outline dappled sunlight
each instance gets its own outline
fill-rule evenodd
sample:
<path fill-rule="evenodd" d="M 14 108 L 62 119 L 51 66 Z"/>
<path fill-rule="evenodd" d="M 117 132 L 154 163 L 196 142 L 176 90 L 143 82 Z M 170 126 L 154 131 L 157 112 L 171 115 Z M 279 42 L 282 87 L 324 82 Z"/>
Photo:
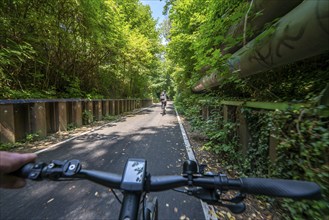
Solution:
<path fill-rule="evenodd" d="M 104 127 L 83 135 L 75 139 L 62 144 L 62 146 L 53 148 L 43 153 L 39 154 L 39 161 L 49 162 L 53 159 L 63 160 L 76 159 L 80 160 L 82 165 L 83 169 L 87 169 L 112 172 L 118 174 L 122 173 L 125 164 L 128 158 L 132 157 L 141 158 L 148 158 L 148 171 L 153 175 L 166 175 L 181 174 L 182 164 L 187 156 L 182 147 L 184 145 L 183 141 L 176 136 L 181 133 L 173 115 L 168 115 L 162 117 L 156 113 L 160 110 L 155 107 L 150 111 L 142 111 L 144 114 L 138 114 L 133 117 L 128 117 L 122 122 L 117 123 L 113 126 Z M 6 192 L 0 194 L 7 198 L 16 197 L 22 202 L 22 212 L 27 208 L 30 210 L 38 210 L 40 216 L 47 218 L 66 219 L 117 219 L 120 206 L 113 194 L 108 188 L 83 180 L 71 181 L 29 183 L 23 194 Z M 167 196 L 168 193 L 150 193 L 151 198 L 155 195 L 159 195 L 160 200 L 159 205 L 160 209 L 167 209 L 166 216 L 171 216 L 174 214 L 176 219 L 183 215 L 188 216 L 178 207 L 183 206 L 185 210 L 189 204 L 183 202 L 179 206 L 175 204 L 180 201 L 189 201 L 186 199 L 175 200 L 186 195 Z M 27 203 L 27 200 L 33 200 L 33 203 L 23 208 L 23 204 Z M 49 216 L 53 209 L 62 211 Z M 154 114 L 146 120 L 145 119 L 145 114 Z M 10 215 L 10 207 L 5 215 L 6 216 Z M 179 157 L 172 157 L 168 155 L 178 155 Z M 123 197 L 119 191 L 119 197 Z M 165 154 L 169 156 L 164 159 Z M 113 214 L 113 210 L 118 210 L 114 213 Z M 170 205 L 167 208 L 165 204 Z"/>

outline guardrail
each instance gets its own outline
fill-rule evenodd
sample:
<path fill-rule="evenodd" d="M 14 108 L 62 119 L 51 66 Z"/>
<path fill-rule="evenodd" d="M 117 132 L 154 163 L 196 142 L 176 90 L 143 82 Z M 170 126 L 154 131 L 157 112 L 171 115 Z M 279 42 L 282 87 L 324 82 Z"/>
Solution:
<path fill-rule="evenodd" d="M 100 99 L 96 100 L 80 99 L 54 99 L 50 100 L 36 99 L 32 100 L 0 100 L 0 143 L 13 143 L 17 141 L 22 140 L 29 134 L 37 134 L 41 137 L 45 137 L 49 134 L 67 130 L 69 125 L 77 127 L 88 124 L 92 122 L 101 120 L 105 117 L 112 115 L 114 116 L 140 108 L 152 105 L 152 100 L 147 99 L 143 100 L 139 99 Z"/>
<path fill-rule="evenodd" d="M 248 108 L 260 111 L 289 110 L 299 110 L 303 109 L 307 113 L 313 114 L 324 117 L 329 117 L 329 111 L 328 107 L 323 109 L 319 109 L 315 111 L 312 104 L 308 103 L 295 103 L 283 102 L 279 103 L 271 102 L 263 102 L 241 101 L 230 101 L 224 100 L 219 103 L 222 107 L 220 111 L 223 117 L 223 123 L 233 121 L 238 123 L 237 132 L 241 149 L 244 154 L 247 152 L 251 136 L 248 123 L 244 113 L 243 114 L 242 108 Z M 276 149 L 278 144 L 278 140 L 276 137 L 276 131 L 271 131 L 269 137 L 269 157 L 271 161 L 275 161 L 276 157 Z M 213 110 L 215 110 L 211 103 L 203 103 L 201 102 L 202 108 L 200 113 L 203 119 L 204 120 L 208 120 Z"/>

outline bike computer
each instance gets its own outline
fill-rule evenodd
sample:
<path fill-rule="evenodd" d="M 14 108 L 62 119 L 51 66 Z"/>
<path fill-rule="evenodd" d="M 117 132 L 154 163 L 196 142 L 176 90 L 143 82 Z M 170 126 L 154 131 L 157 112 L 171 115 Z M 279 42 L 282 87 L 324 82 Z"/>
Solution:
<path fill-rule="evenodd" d="M 145 179 L 146 169 L 146 160 L 144 159 L 129 158 L 127 162 L 126 163 L 124 172 L 121 183 L 121 188 L 122 190 L 133 191 L 143 191 Z"/>

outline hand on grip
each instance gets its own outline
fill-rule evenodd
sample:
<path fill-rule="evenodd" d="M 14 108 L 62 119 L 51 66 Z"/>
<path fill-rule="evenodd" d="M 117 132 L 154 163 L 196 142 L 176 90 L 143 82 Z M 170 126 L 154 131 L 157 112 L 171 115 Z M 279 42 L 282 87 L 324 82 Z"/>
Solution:
<path fill-rule="evenodd" d="M 321 194 L 320 187 L 316 183 L 304 181 L 287 180 L 279 179 L 274 179 L 252 178 L 241 178 L 242 184 L 241 192 L 244 192 L 249 194 L 262 195 L 277 197 L 286 197 L 296 199 L 321 199 Z"/>

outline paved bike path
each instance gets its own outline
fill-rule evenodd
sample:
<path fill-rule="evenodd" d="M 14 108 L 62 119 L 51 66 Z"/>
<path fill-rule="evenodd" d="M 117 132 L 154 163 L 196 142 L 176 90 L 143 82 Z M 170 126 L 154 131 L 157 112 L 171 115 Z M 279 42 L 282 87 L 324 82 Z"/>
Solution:
<path fill-rule="evenodd" d="M 143 158 L 147 160 L 148 171 L 153 175 L 172 175 L 181 173 L 183 161 L 187 158 L 183 140 L 172 103 L 168 102 L 167 115 L 162 115 L 160 105 L 153 106 L 137 114 L 124 117 L 121 121 L 109 124 L 97 130 L 82 136 L 39 154 L 38 161 L 48 162 L 53 159 L 63 160 L 68 159 L 79 159 L 85 168 L 119 173 L 123 172 L 125 162 L 130 157 Z M 44 181 L 40 182 L 29 182 L 25 188 L 18 190 L 0 190 L 0 219 L 118 219 L 120 205 L 108 188 L 84 180 L 57 182 Z M 150 194 L 151 198 L 156 195 L 159 199 L 159 219 L 205 219 L 199 200 L 175 191 L 165 191 Z M 117 192 L 121 198 L 121 193 Z"/>

